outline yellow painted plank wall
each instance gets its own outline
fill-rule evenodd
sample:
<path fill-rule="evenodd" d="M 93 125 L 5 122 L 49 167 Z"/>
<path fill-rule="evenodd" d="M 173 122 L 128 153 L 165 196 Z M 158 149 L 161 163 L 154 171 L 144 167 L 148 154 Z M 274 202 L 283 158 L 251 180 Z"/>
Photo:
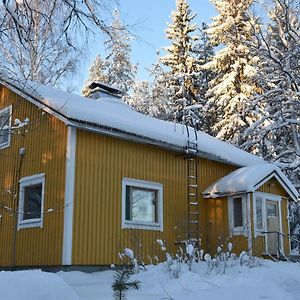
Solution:
<path fill-rule="evenodd" d="M 65 178 L 67 129 L 65 125 L 56 118 L 44 113 L 34 105 L 0 85 L 0 109 L 12 104 L 13 113 L 12 120 L 16 118 L 23 120 L 28 117 L 31 123 L 21 131 L 15 130 L 12 135 L 11 146 L 0 151 L 0 212 L 1 216 L 0 223 L 0 266 L 11 266 L 15 256 L 16 265 L 22 266 L 31 265 L 61 265 L 62 250 Z M 20 178 L 40 173 L 45 173 L 45 187 L 44 216 L 43 228 L 31 228 L 21 229 L 16 232 L 16 252 L 13 254 L 14 214 L 8 208 L 16 210 L 18 197 L 18 182 Z M 20 161 L 19 148 L 25 148 L 26 152 L 19 171 Z M 45 212 L 53 208 L 53 212 Z"/>
<path fill-rule="evenodd" d="M 131 142 L 80 130 L 77 130 L 76 176 L 75 181 L 73 252 L 73 265 L 88 264 L 93 265 L 119 263 L 118 252 L 126 247 L 130 247 L 142 256 L 148 262 L 147 255 L 153 257 L 161 252 L 156 241 L 158 238 L 166 241 L 168 251 L 174 253 L 176 249 L 174 242 L 185 238 L 187 214 L 187 164 L 183 157 L 174 152 L 169 151 L 153 146 Z M 121 229 L 121 186 L 123 177 L 145 180 L 161 183 L 164 187 L 164 232 L 157 231 L 128 229 Z M 199 163 L 199 179 L 200 191 L 219 178 L 233 171 L 235 167 L 207 160 L 201 159 Z M 206 219 L 206 200 L 201 199 L 200 204 L 201 237 L 204 245 L 209 235 Z"/>
<path fill-rule="evenodd" d="M 233 251 L 238 254 L 242 251 L 248 249 L 248 238 L 242 235 L 230 236 L 229 232 L 228 209 L 228 200 L 227 196 L 222 198 L 212 199 L 207 199 L 207 212 L 208 232 L 210 233 L 208 239 L 207 250 L 214 255 L 218 246 L 223 245 L 227 245 L 229 241 L 233 243 Z M 272 178 L 259 188 L 257 191 L 277 195 L 282 197 L 281 205 L 282 225 L 283 233 L 288 234 L 289 232 L 288 223 L 289 221 L 287 217 L 288 213 L 288 201 L 286 192 L 280 184 L 275 178 Z M 251 194 L 251 218 L 252 240 L 252 245 L 253 255 L 260 256 L 266 252 L 265 237 L 261 236 L 254 237 L 254 224 L 253 201 L 253 197 Z M 284 249 L 285 253 L 289 255 L 289 240 L 283 237 Z"/>

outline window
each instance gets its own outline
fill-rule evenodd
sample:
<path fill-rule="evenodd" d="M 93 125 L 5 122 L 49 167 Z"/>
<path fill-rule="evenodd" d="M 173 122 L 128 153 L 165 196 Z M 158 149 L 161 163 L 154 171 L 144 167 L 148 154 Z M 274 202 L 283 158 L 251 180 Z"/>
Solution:
<path fill-rule="evenodd" d="M 233 209 L 234 219 L 233 217 L 234 223 L 234 227 L 242 227 L 243 225 L 243 219 L 242 202 L 242 197 L 236 197 L 238 198 L 233 198 Z"/>
<path fill-rule="evenodd" d="M 256 195 L 255 199 L 256 221 L 256 229 L 262 231 L 263 231 L 263 199 L 261 197 L 257 197 Z"/>
<path fill-rule="evenodd" d="M 43 212 L 44 192 L 44 183 L 45 179 L 44 174 L 40 174 L 32 176 L 23 178 L 20 181 L 19 204 L 19 209 L 18 228 L 37 227 L 41 227 L 42 225 L 43 217 L 42 210 Z"/>
<path fill-rule="evenodd" d="M 267 203 L 267 216 L 270 217 L 278 217 L 277 206 L 277 204 Z"/>
<path fill-rule="evenodd" d="M 245 209 L 246 205 L 246 199 L 245 195 L 241 195 L 241 196 L 230 197 L 229 200 L 228 204 L 229 214 L 229 218 L 230 230 L 231 234 L 236 235 L 245 235 L 247 230 L 245 227 L 246 221 L 246 213 Z"/>
<path fill-rule="evenodd" d="M 281 215 L 279 202 L 280 204 L 281 200 L 281 197 L 277 195 L 270 194 L 261 192 L 254 192 L 254 203 L 253 201 L 254 207 L 253 205 L 254 213 L 254 227 L 255 231 L 254 232 L 255 236 L 260 235 L 264 235 L 263 232 L 268 231 L 267 220 L 270 217 L 277 217 Z"/>
<path fill-rule="evenodd" d="M 10 146 L 10 132 L 9 127 L 11 124 L 11 120 L 12 106 L 10 106 L 0 110 L 0 149 L 2 149 Z"/>
<path fill-rule="evenodd" d="M 139 180 L 123 178 L 122 183 L 122 227 L 126 228 L 147 229 L 162 230 L 163 226 L 163 217 L 162 213 L 163 203 L 163 188 L 161 184 L 157 183 Z"/>

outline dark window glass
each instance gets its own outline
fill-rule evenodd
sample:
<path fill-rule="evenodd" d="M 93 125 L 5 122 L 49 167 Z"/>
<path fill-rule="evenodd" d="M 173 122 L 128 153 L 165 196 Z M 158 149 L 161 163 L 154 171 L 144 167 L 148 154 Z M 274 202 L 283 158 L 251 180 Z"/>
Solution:
<path fill-rule="evenodd" d="M 242 209 L 242 198 L 240 197 L 233 199 L 233 204 L 234 222 L 234 227 L 241 227 L 243 226 Z"/>
<path fill-rule="evenodd" d="M 23 216 L 23 220 L 33 219 L 37 219 L 41 218 L 41 211 L 42 191 L 42 183 L 26 186 L 24 188 L 24 206 L 23 210 L 24 214 Z"/>
<path fill-rule="evenodd" d="M 158 205 L 157 200 L 157 190 L 147 189 L 138 187 L 130 186 L 126 186 L 126 220 L 156 223 L 158 222 L 157 209 Z"/>

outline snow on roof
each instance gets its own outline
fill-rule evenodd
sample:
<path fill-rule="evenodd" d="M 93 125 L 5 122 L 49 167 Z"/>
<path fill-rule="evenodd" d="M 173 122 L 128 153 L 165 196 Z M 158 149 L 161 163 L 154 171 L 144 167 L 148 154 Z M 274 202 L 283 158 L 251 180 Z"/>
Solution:
<path fill-rule="evenodd" d="M 274 177 L 280 182 L 283 187 L 291 197 L 292 199 L 297 200 L 299 194 L 295 188 L 289 180 L 276 165 L 272 164 L 258 164 L 260 165 L 249 166 L 237 169 L 228 175 L 220 179 L 211 185 L 203 192 L 203 196 L 208 198 L 210 197 L 214 198 L 223 196 L 227 195 L 242 194 L 240 193 L 254 192 L 262 185 L 271 178 Z"/>
<path fill-rule="evenodd" d="M 5 85 L 15 88 L 16 92 L 28 94 L 29 98 L 33 97 L 43 104 L 56 111 L 56 115 L 64 117 L 75 124 L 74 122 L 103 126 L 112 130 L 121 131 L 132 135 L 133 134 L 145 140 L 149 139 L 182 148 L 186 147 L 188 138 L 186 130 L 183 125 L 157 119 L 137 112 L 127 105 L 119 98 L 107 95 L 100 100 L 86 98 L 43 85 L 39 83 L 28 81 L 24 84 L 17 83 L 4 80 L 0 80 Z M 201 156 L 239 166 L 245 166 L 265 163 L 263 159 L 241 150 L 225 142 L 223 142 L 205 133 L 198 131 L 198 148 Z M 193 130 L 190 127 L 190 133 L 191 139 L 195 139 Z"/>

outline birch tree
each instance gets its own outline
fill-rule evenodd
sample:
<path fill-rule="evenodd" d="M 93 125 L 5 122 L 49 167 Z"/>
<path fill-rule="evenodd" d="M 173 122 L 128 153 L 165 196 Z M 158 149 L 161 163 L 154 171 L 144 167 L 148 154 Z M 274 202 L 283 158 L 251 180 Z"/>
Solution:
<path fill-rule="evenodd" d="M 293 0 L 272 0 L 273 8 L 270 13 L 270 21 L 266 31 L 261 31 L 260 35 L 261 41 L 260 53 L 261 57 L 260 77 L 265 81 L 263 94 L 258 100 L 264 107 L 264 113 L 262 117 L 254 123 L 250 127 L 244 134 L 244 138 L 248 138 L 246 142 L 242 145 L 243 149 L 250 151 L 262 156 L 267 160 L 274 162 L 280 167 L 296 186 L 300 187 L 300 147 L 299 142 L 300 126 L 300 33 L 299 10 L 299 1 Z"/>

